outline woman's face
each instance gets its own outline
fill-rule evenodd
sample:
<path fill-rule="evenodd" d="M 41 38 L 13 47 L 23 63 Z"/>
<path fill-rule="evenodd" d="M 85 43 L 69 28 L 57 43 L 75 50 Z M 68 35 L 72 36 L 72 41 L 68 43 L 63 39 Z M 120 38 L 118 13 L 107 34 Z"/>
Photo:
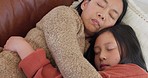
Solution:
<path fill-rule="evenodd" d="M 85 31 L 86 35 L 93 35 L 94 33 L 99 31 L 104 28 L 109 27 L 114 25 L 120 16 L 123 10 L 123 4 L 122 0 L 89 0 L 91 1 L 87 0 L 84 0 L 84 1 L 81 6 L 82 12 L 81 16 L 85 26 Z"/>
<path fill-rule="evenodd" d="M 102 33 L 96 40 L 94 47 L 95 55 L 95 60 L 94 58 L 95 66 L 96 66 L 98 70 L 103 70 L 110 67 L 111 66 L 117 65 L 120 61 L 120 53 L 118 47 L 118 46 L 114 37 L 112 33 L 107 31 L 107 32 Z"/>

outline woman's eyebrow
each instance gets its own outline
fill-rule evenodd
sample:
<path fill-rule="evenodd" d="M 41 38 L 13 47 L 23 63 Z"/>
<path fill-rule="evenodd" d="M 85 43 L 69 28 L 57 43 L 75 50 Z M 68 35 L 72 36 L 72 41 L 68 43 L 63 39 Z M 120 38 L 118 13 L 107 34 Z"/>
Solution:
<path fill-rule="evenodd" d="M 107 4 L 108 4 L 108 1 L 106 0 L 102 0 Z"/>
<path fill-rule="evenodd" d="M 114 12 L 119 15 L 118 11 L 114 9 L 113 10 Z M 107 4 L 108 4 L 108 1 L 106 0 L 102 0 Z"/>

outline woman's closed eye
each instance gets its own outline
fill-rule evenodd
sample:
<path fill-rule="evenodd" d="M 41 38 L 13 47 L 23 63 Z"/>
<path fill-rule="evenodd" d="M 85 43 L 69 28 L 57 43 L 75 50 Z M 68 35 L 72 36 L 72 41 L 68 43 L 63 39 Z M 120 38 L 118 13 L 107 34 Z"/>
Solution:
<path fill-rule="evenodd" d="M 109 16 L 114 20 L 116 20 L 118 17 L 118 13 L 114 10 L 113 10 L 109 12 Z"/>
<path fill-rule="evenodd" d="M 117 18 L 117 14 L 113 13 L 109 13 L 109 16 L 114 20 L 118 19 Z"/>
<path fill-rule="evenodd" d="M 96 2 L 98 6 L 102 8 L 106 8 L 106 7 L 108 3 L 106 0 L 97 0 L 97 2 Z"/>
<path fill-rule="evenodd" d="M 114 21 L 115 19 L 115 18 L 110 12 L 109 15 Z"/>
<path fill-rule="evenodd" d="M 98 6 L 102 8 L 104 8 L 103 4 L 102 6 L 101 3 L 97 3 Z"/>

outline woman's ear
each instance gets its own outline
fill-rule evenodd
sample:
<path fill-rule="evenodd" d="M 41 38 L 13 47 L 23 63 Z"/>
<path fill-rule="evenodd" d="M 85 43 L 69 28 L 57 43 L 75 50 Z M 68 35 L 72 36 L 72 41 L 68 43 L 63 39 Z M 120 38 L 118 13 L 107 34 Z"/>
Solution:
<path fill-rule="evenodd" d="M 81 5 L 81 9 L 84 10 L 87 6 L 89 2 L 89 0 L 84 0 Z"/>

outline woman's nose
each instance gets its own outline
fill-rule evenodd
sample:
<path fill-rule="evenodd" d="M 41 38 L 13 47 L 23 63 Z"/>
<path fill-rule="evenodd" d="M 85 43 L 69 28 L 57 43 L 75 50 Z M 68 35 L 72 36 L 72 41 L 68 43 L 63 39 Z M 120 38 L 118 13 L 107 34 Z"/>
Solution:
<path fill-rule="evenodd" d="M 104 21 L 105 20 L 105 16 L 103 14 L 99 13 L 98 12 L 98 17 L 102 20 Z"/>

